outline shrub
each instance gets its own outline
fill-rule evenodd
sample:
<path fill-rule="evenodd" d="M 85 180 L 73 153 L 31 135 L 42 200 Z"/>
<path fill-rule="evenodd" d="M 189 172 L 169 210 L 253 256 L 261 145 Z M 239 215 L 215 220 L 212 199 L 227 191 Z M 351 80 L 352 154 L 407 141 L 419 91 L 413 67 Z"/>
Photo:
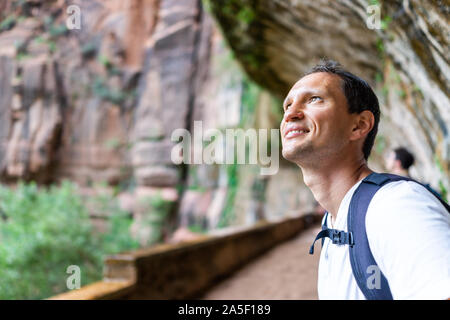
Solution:
<path fill-rule="evenodd" d="M 109 230 L 104 234 L 95 234 L 86 208 L 81 197 L 77 195 L 75 186 L 68 182 L 64 182 L 59 186 L 53 186 L 49 188 L 38 188 L 35 183 L 19 183 L 17 188 L 12 189 L 0 185 L 0 299 L 36 299 L 45 298 L 61 292 L 67 291 L 66 282 L 68 275 L 66 271 L 69 265 L 79 265 L 81 272 L 81 285 L 85 285 L 91 282 L 101 279 L 103 255 L 134 248 L 138 245 L 132 240 L 128 232 L 131 219 L 118 210 L 113 213 L 109 223 Z"/>

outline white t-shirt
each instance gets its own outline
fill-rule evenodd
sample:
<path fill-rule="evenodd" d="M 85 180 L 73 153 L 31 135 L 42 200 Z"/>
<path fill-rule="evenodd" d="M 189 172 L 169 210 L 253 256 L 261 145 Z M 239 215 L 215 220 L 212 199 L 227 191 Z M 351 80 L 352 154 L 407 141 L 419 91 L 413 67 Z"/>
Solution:
<path fill-rule="evenodd" d="M 371 251 L 381 271 L 387 279 L 394 299 L 450 299 L 450 215 L 439 201 L 424 187 L 414 182 L 404 181 L 387 183 L 375 194 L 368 208 L 366 219 L 366 230 Z M 341 245 L 333 244 L 329 238 L 325 238 L 320 258 L 318 277 L 318 291 L 319 299 L 365 299 L 353 275 L 349 257 L 348 245 Z M 349 205 L 354 192 L 361 182 L 361 180 L 347 192 L 340 205 L 334 226 L 331 225 L 331 215 L 327 220 L 327 227 L 347 231 L 347 220 Z"/>

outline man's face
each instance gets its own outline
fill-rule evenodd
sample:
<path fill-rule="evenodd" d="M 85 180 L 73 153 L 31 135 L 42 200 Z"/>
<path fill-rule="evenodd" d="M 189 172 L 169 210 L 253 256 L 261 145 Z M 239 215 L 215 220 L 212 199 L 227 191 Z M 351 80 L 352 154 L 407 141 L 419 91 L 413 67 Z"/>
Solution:
<path fill-rule="evenodd" d="M 385 157 L 384 159 L 385 161 L 385 166 L 388 171 L 393 171 L 396 166 L 396 156 L 394 151 L 390 151 Z"/>
<path fill-rule="evenodd" d="M 329 158 L 342 151 L 348 145 L 354 122 L 354 115 L 349 113 L 346 99 L 342 86 L 342 80 L 336 75 L 323 72 L 308 75 L 302 78 L 292 87 L 283 104 L 284 114 L 280 128 L 282 139 L 283 155 L 286 159 L 298 164 L 307 163 L 313 163 Z"/>

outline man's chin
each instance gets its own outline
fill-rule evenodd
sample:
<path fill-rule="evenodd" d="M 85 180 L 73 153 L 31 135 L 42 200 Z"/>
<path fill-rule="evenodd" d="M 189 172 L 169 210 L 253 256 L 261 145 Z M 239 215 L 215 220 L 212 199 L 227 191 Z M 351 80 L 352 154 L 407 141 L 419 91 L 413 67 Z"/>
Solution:
<path fill-rule="evenodd" d="M 298 147 L 298 146 L 295 148 L 283 148 L 282 151 L 282 156 L 287 160 L 291 162 L 293 162 L 297 164 L 301 164 L 303 162 L 308 161 L 312 153 L 312 150 L 306 146 Z"/>
<path fill-rule="evenodd" d="M 294 150 L 296 151 L 292 150 L 285 151 L 283 148 L 282 154 L 285 159 L 291 162 L 297 163 L 297 162 L 301 161 L 302 156 L 300 151 Z"/>

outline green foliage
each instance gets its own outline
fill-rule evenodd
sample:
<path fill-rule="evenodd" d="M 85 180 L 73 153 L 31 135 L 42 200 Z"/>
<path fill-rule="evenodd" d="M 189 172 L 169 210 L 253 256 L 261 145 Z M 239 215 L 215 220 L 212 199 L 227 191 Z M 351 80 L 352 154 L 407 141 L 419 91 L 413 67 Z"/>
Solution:
<path fill-rule="evenodd" d="M 231 223 L 234 217 L 234 206 L 235 200 L 237 193 L 239 181 L 238 180 L 238 169 L 236 161 L 232 164 L 226 165 L 227 174 L 228 180 L 228 189 L 225 202 L 225 206 L 218 223 L 218 228 L 226 227 Z"/>
<path fill-rule="evenodd" d="M 25 12 L 27 11 L 26 9 L 28 5 L 27 0 L 15 0 L 17 1 L 12 1 L 12 7 L 15 9 L 23 11 L 21 12 Z"/>
<path fill-rule="evenodd" d="M 442 180 L 439 180 L 439 189 L 442 199 L 446 200 L 448 203 L 449 199 L 448 198 L 449 194 L 447 189 L 443 183 Z"/>
<path fill-rule="evenodd" d="M 383 153 L 386 149 L 387 145 L 386 138 L 382 135 L 377 135 L 375 141 L 375 151 L 380 155 L 384 154 Z"/>
<path fill-rule="evenodd" d="M 385 31 L 388 29 L 389 25 L 392 21 L 392 17 L 390 16 L 385 16 L 381 21 L 381 28 L 384 32 Z"/>
<path fill-rule="evenodd" d="M 375 79 L 376 83 L 382 83 L 380 84 L 384 83 L 384 76 L 382 72 L 377 72 L 375 75 Z"/>
<path fill-rule="evenodd" d="M 97 51 L 97 49 L 96 45 L 94 41 L 92 41 L 84 44 L 81 49 L 81 52 L 84 57 L 91 57 L 95 55 Z"/>
<path fill-rule="evenodd" d="M 93 86 L 93 90 L 94 94 L 98 96 L 102 99 L 113 103 L 117 105 L 123 105 L 127 101 L 131 101 L 128 99 L 134 99 L 136 95 L 136 89 L 126 90 L 119 88 L 113 88 L 107 83 L 107 79 L 103 77 L 97 76 L 94 81 Z M 103 55 L 99 55 L 97 58 L 98 62 L 103 65 L 106 70 L 109 77 L 116 76 L 120 76 L 122 71 L 116 66 L 112 62 L 107 56 Z"/>
<path fill-rule="evenodd" d="M 88 282 L 99 278 L 99 267 L 100 258 L 89 240 L 91 231 L 87 214 L 80 200 L 73 196 L 73 191 L 69 184 L 65 184 L 59 189 L 54 188 L 48 191 L 39 191 L 35 184 L 20 184 L 16 191 L 4 188 L 0 188 L 1 208 L 7 218 L 0 226 L 0 234 L 2 245 L 0 249 L 0 277 L 1 281 L 0 294 L 0 299 L 28 299 L 43 298 L 56 292 L 65 290 L 66 268 L 70 265 L 78 265 L 82 268 L 83 280 Z"/>
<path fill-rule="evenodd" d="M 36 299 L 45 298 L 67 290 L 66 283 L 68 275 L 66 271 L 68 266 L 73 265 L 79 266 L 81 270 L 81 285 L 85 285 L 93 281 L 101 279 L 103 255 L 136 248 L 137 244 L 131 239 L 128 229 L 132 219 L 116 208 L 112 213 L 108 230 L 105 234 L 95 234 L 87 210 L 81 197 L 77 195 L 74 185 L 68 182 L 64 182 L 59 186 L 53 186 L 47 189 L 38 187 L 35 183 L 26 184 L 20 183 L 14 190 L 0 185 L 0 243 L 0 299 Z M 113 204 L 110 198 L 107 203 Z"/>
<path fill-rule="evenodd" d="M 58 25 L 52 24 L 51 23 L 48 27 L 48 31 L 50 35 L 50 36 L 55 38 L 60 36 L 66 34 L 68 30 L 66 25 L 63 23 Z"/>
<path fill-rule="evenodd" d="M 243 84 L 243 89 L 241 101 L 242 110 L 241 113 L 240 127 L 244 128 L 247 126 L 251 125 L 254 119 L 255 114 L 257 105 L 261 90 L 255 83 L 248 79 L 244 79 Z"/>
<path fill-rule="evenodd" d="M 436 153 L 434 156 L 434 161 L 440 172 L 442 173 L 446 172 L 444 170 L 444 168 L 440 159 L 438 155 Z"/>
<path fill-rule="evenodd" d="M 0 22 L 0 32 L 9 30 L 13 28 L 16 22 L 16 19 L 14 15 L 8 15 L 4 20 Z"/>
<path fill-rule="evenodd" d="M 16 56 L 17 61 L 19 61 L 19 62 L 24 60 L 30 58 L 30 55 L 28 53 L 24 52 L 18 52 Z"/>
<path fill-rule="evenodd" d="M 413 93 L 420 95 L 423 99 L 423 93 L 421 89 L 415 84 L 413 86 Z"/>
<path fill-rule="evenodd" d="M 380 38 L 378 38 L 376 42 L 376 47 L 380 58 L 384 60 L 385 54 L 385 48 L 383 40 Z"/>
<path fill-rule="evenodd" d="M 119 149 L 122 144 L 119 139 L 115 138 L 110 138 L 112 139 L 108 139 L 105 143 L 105 147 L 110 150 L 115 150 Z"/>
<path fill-rule="evenodd" d="M 203 7 L 205 11 L 211 14 L 212 12 L 210 0 L 202 0 Z"/>
<path fill-rule="evenodd" d="M 48 47 L 50 52 L 53 53 L 55 52 L 57 48 L 56 46 L 56 42 L 51 40 L 47 42 Z"/>
<path fill-rule="evenodd" d="M 109 216 L 108 229 L 106 233 L 100 234 L 98 239 L 94 239 L 94 241 L 99 241 L 99 250 L 105 254 L 112 254 L 127 250 L 137 249 L 139 245 L 138 241 L 131 237 L 129 230 L 133 221 L 132 216 L 127 212 L 120 209 L 117 202 L 113 197 L 121 191 L 116 189 L 113 195 L 105 194 L 98 196 L 91 199 L 97 202 L 97 206 L 101 211 Z"/>
<path fill-rule="evenodd" d="M 27 51 L 27 46 L 26 42 L 22 41 L 16 41 L 14 44 L 14 45 L 16 49 L 16 59 L 19 61 L 21 61 L 25 59 L 30 57 L 29 53 Z"/>
<path fill-rule="evenodd" d="M 65 35 L 68 31 L 68 29 L 65 23 L 55 24 L 55 23 L 54 19 L 50 16 L 46 16 L 44 19 L 44 26 L 46 31 L 52 38 L 56 38 L 60 36 Z"/>
<path fill-rule="evenodd" d="M 400 89 L 396 90 L 397 95 L 402 99 L 405 99 L 407 95 L 406 91 L 403 89 Z"/>
<path fill-rule="evenodd" d="M 146 198 L 143 202 L 147 204 L 149 208 L 149 211 L 144 220 L 141 227 L 145 228 L 149 225 L 152 231 L 146 245 L 150 245 L 155 244 L 161 241 L 163 237 L 164 228 L 168 217 L 175 203 L 171 201 L 165 199 L 159 194 Z"/>
<path fill-rule="evenodd" d="M 107 56 L 103 55 L 99 55 L 97 59 L 100 63 L 101 64 L 106 68 L 108 69 L 112 67 L 112 63 Z"/>
<path fill-rule="evenodd" d="M 189 182 L 188 189 L 191 190 L 197 190 L 204 191 L 204 189 L 205 188 L 201 187 L 201 183 L 198 176 L 198 166 L 193 164 L 193 165 L 188 166 L 188 172 Z"/>
<path fill-rule="evenodd" d="M 255 14 L 255 13 L 251 7 L 243 7 L 239 12 L 237 16 L 238 20 L 247 25 L 254 21 L 256 15 Z"/>
<path fill-rule="evenodd" d="M 440 178 L 439 183 L 439 189 L 442 199 L 447 199 L 448 202 L 448 199 L 449 193 L 442 180 Z M 434 161 L 436 165 L 441 173 L 441 174 L 445 175 L 445 172 L 444 167 L 438 155 L 436 153 L 434 156 Z"/>
<path fill-rule="evenodd" d="M 93 90 L 94 94 L 104 100 L 109 101 L 117 105 L 123 104 L 128 98 L 132 98 L 135 94 L 134 91 L 117 90 L 109 87 L 105 81 L 105 80 L 100 77 L 97 77 L 94 82 L 93 86 Z"/>
<path fill-rule="evenodd" d="M 34 42 L 38 44 L 45 44 L 47 45 L 50 52 L 53 53 L 56 51 L 57 47 L 56 42 L 51 38 L 40 35 L 40 36 L 37 37 L 33 39 Z"/>
<path fill-rule="evenodd" d="M 198 224 L 193 224 L 188 226 L 188 230 L 195 233 L 205 234 L 207 231 L 204 227 Z"/>

